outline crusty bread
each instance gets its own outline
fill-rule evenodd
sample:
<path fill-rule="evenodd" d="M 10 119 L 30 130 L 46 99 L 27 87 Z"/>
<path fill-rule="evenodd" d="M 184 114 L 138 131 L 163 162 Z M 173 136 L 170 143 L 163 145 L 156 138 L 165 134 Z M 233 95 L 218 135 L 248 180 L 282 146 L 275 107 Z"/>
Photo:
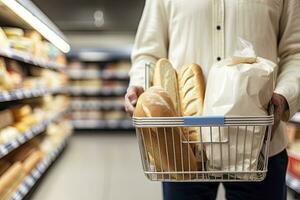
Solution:
<path fill-rule="evenodd" d="M 178 89 L 177 74 L 171 63 L 167 60 L 167 59 L 163 58 L 157 62 L 154 70 L 153 81 L 153 86 L 159 86 L 168 91 L 169 95 L 172 100 L 175 107 L 176 112 L 180 114 L 181 109 L 180 108 Z"/>
<path fill-rule="evenodd" d="M 179 95 L 180 97 L 182 116 L 198 116 L 202 115 L 205 90 L 205 85 L 203 76 L 202 71 L 200 66 L 196 64 L 189 65 L 184 65 L 180 70 L 178 74 Z M 186 134 L 188 134 L 191 141 L 200 141 L 200 133 L 199 128 L 195 127 L 191 127 L 186 130 Z"/>
<path fill-rule="evenodd" d="M 30 154 L 23 163 L 23 166 L 26 174 L 29 174 L 37 164 L 41 161 L 43 157 L 43 153 L 41 151 L 37 150 Z"/>
<path fill-rule="evenodd" d="M 178 127 L 174 127 L 172 128 L 140 128 L 138 134 L 140 134 L 147 152 L 145 154 L 152 163 L 153 161 L 157 172 L 158 171 L 170 172 L 179 171 L 197 171 L 197 162 L 194 154 L 189 144 L 182 144 L 182 141 L 186 141 L 186 139 Z M 175 110 L 171 99 L 167 92 L 164 89 L 157 87 L 150 88 L 140 96 L 134 113 L 134 117 L 174 117 L 178 116 Z M 174 173 L 173 178 L 181 179 L 181 180 L 185 178 L 185 176 L 181 174 L 176 176 Z M 151 157 L 148 156 L 149 153 Z"/>
<path fill-rule="evenodd" d="M 15 187 L 16 182 L 20 182 L 20 178 L 24 178 L 24 171 L 21 162 L 17 162 L 9 168 L 0 178 L 0 199 L 7 199 L 7 197 L 9 197 L 12 191 Z"/>
<path fill-rule="evenodd" d="M 9 162 L 3 159 L 1 160 L 0 161 L 0 178 L 2 174 L 6 172 L 6 171 L 11 165 Z"/>

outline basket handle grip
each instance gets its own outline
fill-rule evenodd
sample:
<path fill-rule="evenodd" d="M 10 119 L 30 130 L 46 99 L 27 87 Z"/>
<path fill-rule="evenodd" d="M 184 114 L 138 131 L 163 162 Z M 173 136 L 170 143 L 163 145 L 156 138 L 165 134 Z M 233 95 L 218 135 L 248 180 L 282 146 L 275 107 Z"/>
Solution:
<path fill-rule="evenodd" d="M 211 116 L 187 116 L 183 117 L 184 119 L 184 125 L 224 125 L 225 121 L 225 117 L 222 115 L 213 115 Z"/>

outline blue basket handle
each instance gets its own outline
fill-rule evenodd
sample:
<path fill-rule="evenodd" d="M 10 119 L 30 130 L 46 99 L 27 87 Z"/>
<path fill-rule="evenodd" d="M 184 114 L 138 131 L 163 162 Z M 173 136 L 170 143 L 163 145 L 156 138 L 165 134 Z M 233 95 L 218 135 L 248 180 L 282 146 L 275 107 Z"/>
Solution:
<path fill-rule="evenodd" d="M 224 125 L 225 119 L 225 117 L 221 115 L 214 115 L 210 116 L 187 116 L 183 117 L 184 119 L 184 125 L 221 125 L 219 126 Z"/>

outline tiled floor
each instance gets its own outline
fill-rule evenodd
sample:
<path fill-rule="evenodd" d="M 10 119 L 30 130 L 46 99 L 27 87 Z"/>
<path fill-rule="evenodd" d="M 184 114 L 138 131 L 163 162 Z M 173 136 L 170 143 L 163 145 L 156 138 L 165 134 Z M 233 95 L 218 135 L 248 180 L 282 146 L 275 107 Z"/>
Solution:
<path fill-rule="evenodd" d="M 33 193 L 32 200 L 121 200 L 161 200 L 161 187 L 160 183 L 147 181 L 142 172 L 138 148 L 135 136 L 131 134 L 79 134 L 73 136 L 68 147 L 64 153 L 62 158 L 56 163 L 43 180 L 37 190 Z M 224 200 L 224 190 L 220 188 L 217 200 Z"/>

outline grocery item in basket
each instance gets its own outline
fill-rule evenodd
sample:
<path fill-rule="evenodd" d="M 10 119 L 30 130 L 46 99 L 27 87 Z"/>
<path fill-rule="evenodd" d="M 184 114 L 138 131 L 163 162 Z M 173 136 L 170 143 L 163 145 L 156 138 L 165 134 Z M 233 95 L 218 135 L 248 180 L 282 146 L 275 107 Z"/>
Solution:
<path fill-rule="evenodd" d="M 201 67 L 195 63 L 190 65 L 184 65 L 180 70 L 178 74 L 179 91 L 181 104 L 182 116 L 201 116 L 203 111 L 203 107 L 205 88 L 204 78 L 202 72 Z M 188 131 L 189 139 L 193 141 L 200 141 L 200 133 L 199 128 L 195 127 L 190 127 L 185 130 Z"/>
<path fill-rule="evenodd" d="M 172 100 L 174 106 L 177 113 L 181 113 L 180 106 L 179 94 L 178 91 L 177 74 L 171 63 L 167 60 L 167 59 L 163 58 L 157 62 L 154 70 L 153 81 L 153 86 L 159 86 L 168 91 L 169 95 Z"/>
<path fill-rule="evenodd" d="M 172 128 L 143 128 L 139 129 L 139 134 L 141 134 L 141 137 L 145 146 L 145 153 L 148 158 L 147 160 L 154 162 L 149 164 L 153 164 L 157 172 L 164 172 L 197 171 L 197 162 L 194 154 L 190 145 L 181 143 L 186 140 L 186 139 L 179 127 L 174 127 Z M 150 88 L 140 96 L 134 113 L 134 117 L 173 117 L 178 116 L 174 108 L 173 102 L 167 92 L 163 89 L 159 87 Z M 172 173 L 173 178 L 181 179 L 181 180 L 185 178 L 185 176 L 181 174 L 177 175 Z"/>
<path fill-rule="evenodd" d="M 243 49 L 235 53 L 233 57 L 221 61 L 213 65 L 209 73 L 206 90 L 204 106 L 204 115 L 218 115 L 222 114 L 226 116 L 268 116 L 267 108 L 273 94 L 276 74 L 276 65 L 270 61 L 260 57 L 256 57 L 252 45 L 246 41 L 240 39 Z M 258 161 L 264 138 L 265 128 L 249 126 L 239 127 L 232 127 L 226 128 L 213 128 L 211 135 L 209 128 L 203 128 L 203 137 L 206 142 L 222 142 L 220 143 L 206 145 L 206 151 L 208 159 L 208 168 L 212 170 L 226 170 L 253 171 L 257 169 Z"/>

